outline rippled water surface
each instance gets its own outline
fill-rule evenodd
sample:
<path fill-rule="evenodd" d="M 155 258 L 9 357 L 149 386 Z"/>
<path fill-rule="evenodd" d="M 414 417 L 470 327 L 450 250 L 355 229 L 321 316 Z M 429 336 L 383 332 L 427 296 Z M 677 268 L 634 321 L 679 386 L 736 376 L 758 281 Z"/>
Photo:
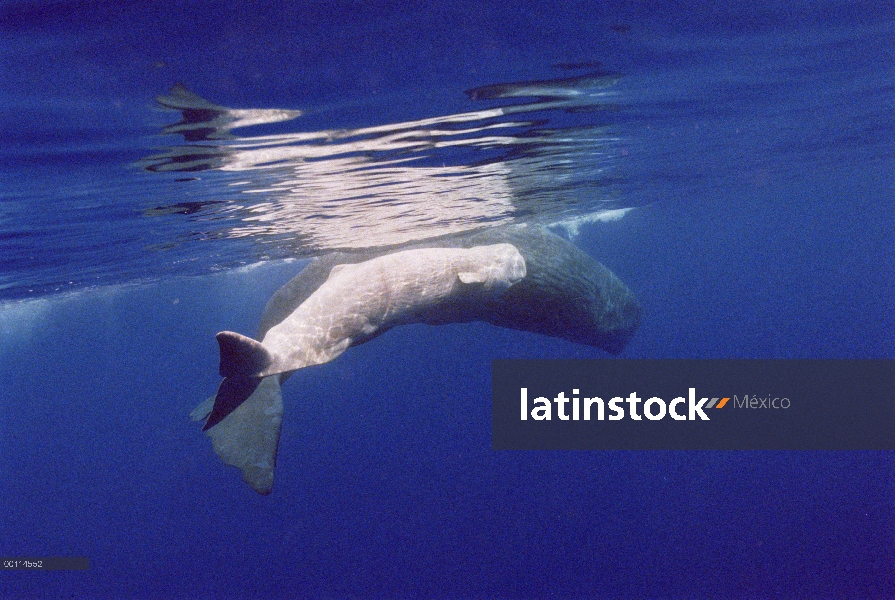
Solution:
<path fill-rule="evenodd" d="M 754 28 L 728 21 L 714 33 L 706 23 L 685 29 L 649 20 L 638 26 L 595 20 L 589 32 L 560 40 L 528 32 L 541 54 L 486 45 L 480 58 L 469 44 L 481 33 L 477 27 L 460 28 L 436 64 L 420 63 L 415 51 L 383 61 L 379 45 L 398 44 L 391 36 L 376 37 L 352 59 L 334 52 L 329 65 L 297 65 L 311 50 L 300 44 L 290 50 L 292 62 L 268 56 L 235 23 L 229 33 L 244 45 L 234 56 L 258 60 L 248 74 L 232 63 L 217 73 L 192 67 L 217 55 L 213 49 L 197 48 L 189 35 L 169 32 L 171 46 L 126 46 L 121 28 L 85 22 L 68 27 L 68 12 L 81 16 L 76 4 L 53 3 L 44 11 L 8 2 L 4 37 L 9 75 L 2 116 L 8 142 L 0 158 L 4 173 L 0 219 L 0 297 L 19 298 L 84 287 L 214 271 L 265 259 L 316 255 L 329 249 L 388 245 L 508 222 L 562 223 L 573 232 L 580 223 L 618 218 L 625 209 L 737 185 L 773 184 L 795 164 L 837 164 L 882 160 L 892 131 L 891 82 L 884 64 L 892 27 L 882 18 L 859 25 L 845 19 L 823 27 L 771 19 Z M 121 24 L 141 13 L 123 6 L 107 18 Z M 322 21 L 310 37 L 332 28 L 350 36 L 351 26 Z M 142 32 L 153 21 L 144 17 L 127 26 Z M 408 26 L 388 12 L 388 27 Z M 152 18 L 177 22 L 173 13 Z"/>

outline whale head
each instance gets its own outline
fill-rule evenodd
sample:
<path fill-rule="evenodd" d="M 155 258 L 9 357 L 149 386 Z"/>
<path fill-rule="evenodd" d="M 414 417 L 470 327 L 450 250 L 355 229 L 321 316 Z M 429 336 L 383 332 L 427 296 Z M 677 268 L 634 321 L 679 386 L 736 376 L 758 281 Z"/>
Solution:
<path fill-rule="evenodd" d="M 482 289 L 496 296 L 503 294 L 510 287 L 524 278 L 527 272 L 525 259 L 516 247 L 507 243 L 473 247 L 467 250 L 468 262 L 459 270 L 458 275 L 461 282 L 465 284 L 481 284 Z"/>

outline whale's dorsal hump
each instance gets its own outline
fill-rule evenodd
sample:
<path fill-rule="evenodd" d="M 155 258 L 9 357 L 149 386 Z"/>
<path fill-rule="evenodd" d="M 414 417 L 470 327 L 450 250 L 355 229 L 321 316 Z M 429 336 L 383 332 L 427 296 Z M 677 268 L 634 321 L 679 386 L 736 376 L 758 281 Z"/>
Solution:
<path fill-rule="evenodd" d="M 330 271 L 328 278 L 328 280 L 345 271 L 356 266 L 353 264 L 338 264 L 333 267 Z"/>

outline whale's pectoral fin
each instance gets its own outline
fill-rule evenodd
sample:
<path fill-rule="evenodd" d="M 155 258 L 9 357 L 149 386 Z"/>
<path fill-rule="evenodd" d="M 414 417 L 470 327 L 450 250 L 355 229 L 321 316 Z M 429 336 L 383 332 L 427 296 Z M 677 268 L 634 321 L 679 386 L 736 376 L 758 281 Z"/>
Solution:
<path fill-rule="evenodd" d="M 470 284 L 483 283 L 487 283 L 487 274 L 482 272 L 459 272 L 458 277 L 462 283 L 469 285 Z"/>
<path fill-rule="evenodd" d="M 220 350 L 220 376 L 227 378 L 241 378 L 256 377 L 272 374 L 264 372 L 276 362 L 272 354 L 258 341 L 234 332 L 224 331 L 216 335 Z"/>
<path fill-rule="evenodd" d="M 209 409 L 209 399 L 202 403 L 190 414 L 194 419 L 204 412 L 209 418 L 204 429 L 211 440 L 215 451 L 224 463 L 241 469 L 244 480 L 260 494 L 269 494 L 272 488 L 274 470 L 283 413 L 282 399 L 279 375 L 253 380 L 249 394 L 237 402 L 238 397 L 250 388 L 242 381 L 228 386 L 226 378 L 222 384 L 214 403 L 214 409 Z M 235 406 L 223 417 L 215 423 L 211 422 L 219 402 L 224 405 L 236 402 Z"/>

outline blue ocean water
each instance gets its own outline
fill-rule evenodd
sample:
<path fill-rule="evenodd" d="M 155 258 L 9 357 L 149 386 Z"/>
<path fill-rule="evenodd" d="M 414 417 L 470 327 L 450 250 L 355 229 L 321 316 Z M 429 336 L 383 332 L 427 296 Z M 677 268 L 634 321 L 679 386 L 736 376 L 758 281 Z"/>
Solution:
<path fill-rule="evenodd" d="M 895 152 L 895 20 L 891 2 L 625 3 L 440 3 L 26 2 L 0 2 L 0 348 L 0 555 L 89 556 L 89 572 L 0 573 L 0 598 L 486 597 L 883 598 L 895 596 L 895 458 L 883 452 L 495 452 L 490 449 L 490 361 L 495 358 L 608 358 L 597 349 L 480 324 L 401 327 L 322 366 L 297 373 L 284 388 L 286 412 L 273 495 L 260 497 L 219 461 L 187 413 L 218 386 L 216 331 L 253 332 L 269 295 L 303 268 L 302 258 L 334 248 L 373 245 L 512 220 L 561 221 L 576 243 L 614 271 L 639 297 L 645 319 L 622 358 L 895 358 Z M 219 108 L 304 111 L 299 118 L 193 135 L 171 129 L 185 116 L 156 102 L 179 83 Z M 517 82 L 540 82 L 535 97 L 463 92 Z M 596 211 L 632 208 L 616 221 L 592 218 Z M 584 90 L 572 104 L 542 105 Z M 335 197 L 351 172 L 352 192 Z"/>

